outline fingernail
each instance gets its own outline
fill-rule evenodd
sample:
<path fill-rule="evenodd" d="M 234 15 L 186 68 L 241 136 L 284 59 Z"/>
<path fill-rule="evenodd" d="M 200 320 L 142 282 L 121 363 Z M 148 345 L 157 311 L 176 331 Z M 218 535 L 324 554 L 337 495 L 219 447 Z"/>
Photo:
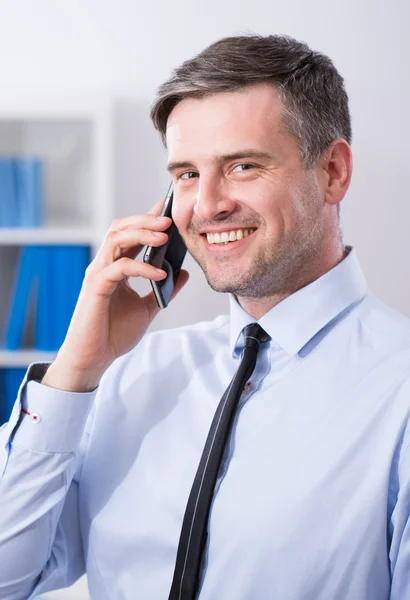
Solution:
<path fill-rule="evenodd" d="M 163 235 L 163 233 L 161 232 L 157 232 L 153 231 L 151 232 L 153 236 L 158 237 L 162 237 Z"/>

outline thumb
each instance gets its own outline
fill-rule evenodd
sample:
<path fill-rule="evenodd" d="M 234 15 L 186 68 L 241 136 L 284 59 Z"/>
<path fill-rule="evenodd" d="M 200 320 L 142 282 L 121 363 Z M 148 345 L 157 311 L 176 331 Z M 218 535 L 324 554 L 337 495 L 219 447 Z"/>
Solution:
<path fill-rule="evenodd" d="M 176 272 L 175 275 L 174 280 L 176 279 L 173 292 L 170 300 L 171 302 L 174 298 L 180 291 L 185 285 L 189 279 L 189 274 L 187 270 L 181 269 L 182 270 Z"/>
<path fill-rule="evenodd" d="M 150 323 L 154 318 L 161 310 L 158 305 L 153 291 L 152 291 L 143 298 L 149 313 Z M 175 273 L 176 279 L 173 292 L 171 296 L 170 300 L 171 302 L 174 298 L 185 285 L 189 278 L 189 273 L 185 270 L 181 270 Z"/>

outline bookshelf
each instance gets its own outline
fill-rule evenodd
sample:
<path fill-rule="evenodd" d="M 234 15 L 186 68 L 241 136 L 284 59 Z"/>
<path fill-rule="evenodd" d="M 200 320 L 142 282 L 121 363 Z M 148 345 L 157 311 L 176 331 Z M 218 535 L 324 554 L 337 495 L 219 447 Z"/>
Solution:
<path fill-rule="evenodd" d="M 98 245 L 98 241 L 101 240 L 100 232 L 90 227 L 73 227 L 53 226 L 55 227 L 27 228 L 0 228 L 0 246 L 32 244 L 40 245 L 59 244 L 84 244 L 92 246 Z"/>
<path fill-rule="evenodd" d="M 33 362 L 49 362 L 53 360 L 55 356 L 55 352 L 49 352 L 26 349 L 15 351 L 0 350 L 0 368 L 11 367 L 26 367 Z"/>
<path fill-rule="evenodd" d="M 13 367 L 25 368 L 32 362 L 53 360 L 55 353 L 36 350 L 30 341 L 30 324 L 21 350 L 4 350 L 4 337 L 12 287 L 14 282 L 21 248 L 32 245 L 41 246 L 86 246 L 90 248 L 90 256 L 94 256 L 113 218 L 113 106 L 109 97 L 77 95 L 45 90 L 39 92 L 10 90 L 0 95 L 0 156 L 39 157 L 43 163 L 44 221 L 41 227 L 0 227 L 0 272 L 2 279 L 0 290 L 0 370 Z"/>

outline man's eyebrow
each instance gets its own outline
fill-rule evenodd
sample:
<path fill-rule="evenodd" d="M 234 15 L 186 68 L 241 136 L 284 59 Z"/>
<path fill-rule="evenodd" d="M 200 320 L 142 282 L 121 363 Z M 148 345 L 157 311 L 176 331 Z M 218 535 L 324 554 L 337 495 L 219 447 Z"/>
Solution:
<path fill-rule="evenodd" d="M 275 157 L 268 152 L 264 152 L 251 149 L 246 149 L 238 152 L 222 155 L 216 156 L 212 158 L 212 162 L 221 163 L 227 162 L 233 160 L 237 160 L 249 158 L 259 159 L 266 160 L 271 160 Z M 189 161 L 173 161 L 168 164 L 167 170 L 171 173 L 177 169 L 188 168 L 195 168 L 194 164 Z"/>

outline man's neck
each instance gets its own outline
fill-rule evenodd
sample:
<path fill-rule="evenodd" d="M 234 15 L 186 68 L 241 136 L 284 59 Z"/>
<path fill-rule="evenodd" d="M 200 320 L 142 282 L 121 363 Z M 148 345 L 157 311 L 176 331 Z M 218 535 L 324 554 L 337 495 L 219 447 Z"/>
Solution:
<path fill-rule="evenodd" d="M 348 252 L 342 245 L 330 258 L 320 263 L 313 271 L 307 272 L 301 277 L 289 284 L 289 290 L 286 292 L 272 295 L 260 298 L 256 298 L 235 296 L 241 307 L 251 316 L 258 321 L 275 306 L 294 293 L 318 279 L 337 265 L 347 256 Z"/>

